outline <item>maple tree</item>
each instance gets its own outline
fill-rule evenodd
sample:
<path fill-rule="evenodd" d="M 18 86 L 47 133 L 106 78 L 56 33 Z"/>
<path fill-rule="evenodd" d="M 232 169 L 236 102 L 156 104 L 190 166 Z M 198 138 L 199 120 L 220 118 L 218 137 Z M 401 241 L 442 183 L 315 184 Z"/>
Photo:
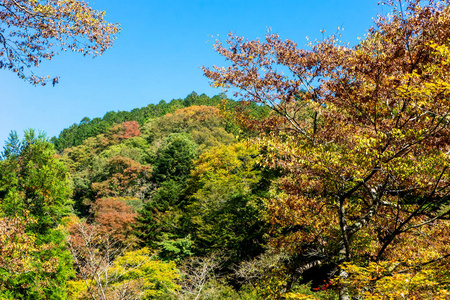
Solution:
<path fill-rule="evenodd" d="M 17 73 L 19 77 L 33 84 L 40 84 L 44 85 L 48 82 L 49 78 L 34 75 L 30 68 L 38 67 L 43 59 L 50 60 L 60 51 L 72 50 L 83 54 L 96 56 L 101 54 L 113 45 L 114 36 L 119 32 L 119 25 L 107 23 L 104 19 L 104 12 L 96 11 L 83 1 L 71 0 L 1 0 L 0 5 L 0 21 L 3 25 L 0 31 L 0 68 L 7 69 Z M 58 77 L 52 79 L 53 84 L 58 83 Z"/>
<path fill-rule="evenodd" d="M 140 126 L 138 122 L 134 121 L 128 121 L 120 124 L 118 124 L 110 128 L 107 133 L 106 136 L 110 143 L 116 143 L 119 141 L 129 139 L 133 137 L 139 136 L 142 134 L 141 133 L 139 129 Z"/>
<path fill-rule="evenodd" d="M 95 221 L 98 225 L 100 232 L 108 233 L 118 240 L 124 242 L 131 239 L 132 226 L 135 222 L 135 218 L 137 214 L 131 207 L 127 205 L 124 199 L 118 198 L 101 198 L 96 200 L 93 206 L 93 210 L 95 218 Z"/>
<path fill-rule="evenodd" d="M 300 49 L 294 41 L 280 39 L 275 33 L 267 35 L 265 41 L 245 39 L 231 34 L 226 46 L 217 41 L 214 48 L 231 63 L 226 67 L 203 68 L 214 86 L 239 88 L 237 94 L 245 100 L 269 106 L 273 112 L 270 118 L 260 121 L 248 119 L 252 127 L 260 130 L 260 135 L 253 140 L 267 151 L 260 161 L 267 167 L 284 169 L 286 175 L 277 182 L 279 190 L 269 205 L 270 221 L 278 235 L 272 243 L 295 257 L 288 265 L 292 277 L 285 286 L 288 291 L 295 280 L 314 268 L 329 268 L 324 274 L 333 274 L 339 278 L 340 299 L 350 299 L 350 268 L 340 267 L 344 262 L 354 266 L 389 263 L 389 271 L 375 277 L 369 285 L 364 285 L 364 293 L 376 293 L 375 283 L 387 277 L 424 270 L 437 281 L 433 293 L 441 293 L 448 285 L 449 250 L 450 142 L 450 85 L 450 18 L 448 1 L 407 1 L 382 1 L 392 8 L 392 14 L 377 17 L 374 25 L 356 47 L 342 44 L 336 35 L 312 44 L 310 49 Z M 420 288 L 414 296 L 421 297 Z"/>

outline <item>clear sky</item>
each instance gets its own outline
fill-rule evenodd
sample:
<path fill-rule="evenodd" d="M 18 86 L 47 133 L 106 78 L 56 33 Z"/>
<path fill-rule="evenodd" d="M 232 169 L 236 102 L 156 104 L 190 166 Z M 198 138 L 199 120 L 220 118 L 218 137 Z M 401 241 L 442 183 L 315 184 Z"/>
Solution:
<path fill-rule="evenodd" d="M 39 75 L 60 76 L 60 83 L 55 86 L 33 86 L 6 70 L 0 70 L 1 91 L 0 96 L 0 149 L 12 129 L 20 134 L 27 128 L 45 131 L 49 137 L 58 135 L 61 130 L 81 121 L 83 117 L 102 117 L 107 111 L 128 110 L 164 100 L 183 98 L 193 91 L 213 96 L 221 91 L 209 87 L 208 79 L 203 76 L 200 66 L 222 65 L 224 61 L 212 48 L 215 39 L 225 40 L 228 33 L 232 31 L 237 34 L 251 39 L 264 37 L 269 28 L 283 39 L 295 40 L 299 46 L 306 45 L 306 36 L 313 40 L 322 38 L 321 30 L 325 30 L 327 35 L 335 32 L 339 26 L 344 28 L 341 40 L 355 44 L 373 23 L 373 18 L 379 13 L 383 13 L 383 7 L 377 5 L 378 0 L 328 0 L 314 1 L 292 0 L 230 0 L 226 1 L 212 0 L 97 0 L 88 2 L 96 9 L 106 11 L 106 18 L 109 22 L 120 23 L 122 30 L 118 36 L 114 48 L 106 51 L 104 55 L 94 59 L 73 53 L 64 53 L 33 71 Z"/>

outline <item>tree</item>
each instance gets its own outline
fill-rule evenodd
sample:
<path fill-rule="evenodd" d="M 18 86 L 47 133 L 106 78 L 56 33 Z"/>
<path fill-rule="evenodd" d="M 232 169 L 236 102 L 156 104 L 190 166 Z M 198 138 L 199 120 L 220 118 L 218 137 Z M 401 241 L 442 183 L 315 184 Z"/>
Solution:
<path fill-rule="evenodd" d="M 68 231 L 70 235 L 68 240 L 71 252 L 77 267 L 79 278 L 69 283 L 72 298 L 77 299 L 152 299 L 157 298 L 179 288 L 176 282 L 179 278 L 175 263 L 171 262 L 167 263 L 156 259 L 154 255 L 146 248 L 130 251 L 119 242 L 111 235 L 103 231 L 98 225 L 86 223 L 75 218 L 69 226 Z"/>
<path fill-rule="evenodd" d="M 164 181 L 173 180 L 178 182 L 182 182 L 186 181 L 193 166 L 193 160 L 197 158 L 198 154 L 198 145 L 194 142 L 192 140 L 188 134 L 181 133 L 177 134 L 172 134 L 168 135 L 163 144 L 157 151 L 155 165 L 153 175 L 156 182 L 160 183 Z"/>
<path fill-rule="evenodd" d="M 145 194 L 150 176 L 151 171 L 151 167 L 146 165 L 142 165 L 129 158 L 118 156 L 114 156 L 107 161 L 102 174 L 98 174 L 103 181 L 92 183 L 92 190 L 96 193 L 97 197 L 122 196 L 136 196 L 141 193 Z"/>
<path fill-rule="evenodd" d="M 18 135 L 16 131 L 11 131 L 11 132 L 5 144 L 3 153 L 1 154 L 0 158 L 6 159 L 6 158 L 19 155 L 22 147 L 21 142 Z"/>
<path fill-rule="evenodd" d="M 71 194 L 70 184 L 66 168 L 55 156 L 53 145 L 46 140 L 44 135 L 36 136 L 34 130 L 27 130 L 24 138 L 21 142 L 15 133 L 10 138 L 11 143 L 7 143 L 0 162 L 0 240 L 0 251 L 3 259 L 0 265 L 0 294 L 2 298 L 11 299 L 63 299 L 67 298 L 66 289 L 66 282 L 73 274 L 72 262 L 64 241 L 64 237 L 57 227 L 61 218 L 68 213 L 69 198 Z"/>
<path fill-rule="evenodd" d="M 232 64 L 226 68 L 204 68 L 205 75 L 212 80 L 214 86 L 236 87 L 243 99 L 268 106 L 274 111 L 270 118 L 258 123 L 260 136 L 253 140 L 267 151 L 261 162 L 267 167 L 284 169 L 287 175 L 278 181 L 279 193 L 269 204 L 270 220 L 279 235 L 273 242 L 278 248 L 293 254 L 295 258 L 290 266 L 292 278 L 286 285 L 287 291 L 297 278 L 316 268 L 327 268 L 342 280 L 339 286 L 341 300 L 350 298 L 347 268 L 337 267 L 345 262 L 359 267 L 388 262 L 390 271 L 372 280 L 421 269 L 431 272 L 440 285 L 432 291 L 436 297 L 440 289 L 448 288 L 449 243 L 450 149 L 449 87 L 450 69 L 450 22 L 448 1 L 383 1 L 394 9 L 391 15 L 379 17 L 364 39 L 354 47 L 341 44 L 336 35 L 311 45 L 311 50 L 300 49 L 290 40 L 283 41 L 275 34 L 268 34 L 264 43 L 258 40 L 250 41 L 230 34 L 227 47 L 218 42 L 214 48 Z M 371 285 L 364 287 L 370 293 Z"/>
<path fill-rule="evenodd" d="M 2 155 L 4 158 L 0 163 L 0 211 L 6 215 L 11 216 L 19 216 L 23 217 L 29 213 L 36 221 L 37 230 L 41 233 L 45 233 L 47 229 L 54 227 L 55 222 L 59 221 L 61 217 L 68 213 L 68 208 L 70 203 L 69 199 L 72 193 L 67 170 L 62 162 L 55 157 L 54 148 L 52 144 L 46 139 L 45 135 L 41 134 L 37 136 L 32 129 L 25 131 L 25 138 L 21 141 L 17 141 L 17 134 L 13 133 L 10 138 L 14 143 L 7 143 Z"/>
<path fill-rule="evenodd" d="M 0 5 L 0 20 L 3 26 L 0 30 L 0 67 L 15 72 L 19 77 L 35 85 L 39 84 L 46 85 L 48 77 L 35 76 L 31 68 L 38 67 L 43 59 L 51 60 L 59 50 L 63 51 L 70 50 L 87 55 L 100 55 L 107 49 L 112 47 L 115 34 L 120 30 L 117 24 L 108 24 L 104 19 L 104 12 L 94 11 L 86 2 L 74 0 L 52 0 L 48 1 L 38 0 L 1 0 Z M 53 84 L 58 83 L 58 76 L 52 80 Z"/>
<path fill-rule="evenodd" d="M 136 213 L 132 207 L 128 206 L 124 200 L 119 198 L 101 198 L 96 200 L 93 206 L 93 210 L 96 224 L 97 224 L 99 232 L 108 233 L 117 240 L 124 243 L 132 239 L 132 226 L 135 222 Z"/>
<path fill-rule="evenodd" d="M 150 200 L 146 202 L 137 219 L 136 233 L 144 245 L 154 247 L 157 243 L 170 238 L 175 238 L 171 245 L 190 243 L 182 235 L 181 240 L 177 240 L 179 232 L 179 221 L 183 215 L 180 209 L 182 208 L 183 192 L 186 187 L 190 172 L 193 167 L 193 160 L 197 158 L 198 145 L 192 141 L 189 135 L 184 133 L 175 133 L 167 136 L 160 147 L 157 151 L 155 161 L 153 175 L 154 180 L 159 186 L 153 193 Z"/>
<path fill-rule="evenodd" d="M 139 124 L 133 120 L 112 126 L 103 134 L 85 139 L 80 146 L 65 149 L 61 157 L 71 173 L 74 191 L 74 208 L 79 215 L 87 216 L 91 205 L 97 198 L 122 196 L 144 199 L 153 188 L 153 184 L 149 181 L 151 173 L 151 167 L 145 164 L 148 158 L 146 141 L 140 137 Z"/>
<path fill-rule="evenodd" d="M 0 299 L 67 299 L 66 282 L 73 274 L 70 257 L 64 247 L 66 245 L 54 237 L 57 232 L 53 232 L 53 239 L 49 238 L 44 238 L 32 232 L 28 229 L 35 221 L 28 217 L 24 218 L 16 217 L 0 217 Z"/>
<path fill-rule="evenodd" d="M 178 291 L 173 291 L 177 299 L 187 300 L 190 299 L 204 299 L 201 297 L 204 292 L 205 287 L 207 286 L 209 281 L 213 280 L 218 276 L 214 273 L 220 268 L 221 260 L 221 255 L 217 253 L 214 253 L 206 257 L 193 257 L 186 259 L 180 267 L 181 274 L 183 275 L 182 288 Z"/>
<path fill-rule="evenodd" d="M 139 132 L 143 128 L 137 128 L 132 121 L 135 121 L 142 125 L 148 121 L 174 112 L 179 109 L 184 112 L 179 117 L 177 113 L 170 115 L 173 117 L 164 118 L 148 125 L 144 128 L 147 132 L 147 137 L 152 141 L 156 138 L 161 138 L 162 135 L 167 135 L 169 131 L 178 132 L 181 128 L 177 127 L 177 119 L 193 117 L 193 123 L 186 119 L 183 121 L 191 126 L 183 128 L 195 127 L 191 129 L 196 129 L 197 121 L 205 121 L 205 119 L 210 119 L 206 123 L 213 136 L 205 132 L 206 138 L 202 137 L 203 140 L 209 140 L 212 142 L 220 141 L 226 137 L 226 132 L 221 131 L 224 120 L 220 119 L 215 108 L 201 108 L 205 106 L 218 106 L 226 97 L 223 95 L 217 95 L 211 98 L 203 94 L 198 97 L 194 91 L 183 100 L 173 100 L 169 104 L 162 100 L 158 105 L 153 104 L 140 108 L 136 108 L 130 111 L 108 112 L 101 118 L 95 118 L 91 120 L 87 117 L 83 118 L 79 124 L 74 124 L 60 132 L 59 137 L 53 137 L 51 142 L 55 144 L 56 149 L 60 152 L 67 148 L 80 145 L 85 140 L 90 137 L 94 137 L 100 134 L 107 134 L 108 130 L 116 124 L 123 123 L 119 130 L 126 129 L 128 133 L 122 134 L 121 139 L 141 134 Z M 185 111 L 181 108 L 195 105 L 199 105 L 200 107 Z M 228 103 L 234 103 L 230 99 Z"/>
<path fill-rule="evenodd" d="M 191 232 L 195 243 L 196 254 L 205 255 L 220 251 L 228 257 L 223 264 L 227 267 L 240 261 L 250 259 L 260 254 L 263 250 L 264 240 L 263 235 L 268 233 L 267 227 L 263 214 L 264 207 L 263 200 L 268 188 L 264 183 L 263 175 L 269 176 L 256 166 L 258 149 L 255 145 L 250 145 L 244 142 L 216 147 L 201 155 L 199 159 L 195 161 L 195 167 L 191 173 L 190 185 L 189 189 L 192 194 L 189 201 L 186 211 L 190 218 L 190 227 L 187 231 Z"/>

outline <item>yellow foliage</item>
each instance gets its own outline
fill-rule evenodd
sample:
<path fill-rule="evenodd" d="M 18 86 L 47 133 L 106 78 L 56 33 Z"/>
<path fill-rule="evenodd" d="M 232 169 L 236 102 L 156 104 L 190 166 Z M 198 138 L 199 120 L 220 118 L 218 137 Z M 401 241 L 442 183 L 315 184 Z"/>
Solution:
<path fill-rule="evenodd" d="M 362 296 L 366 299 L 374 300 L 389 299 L 448 299 L 447 296 L 450 295 L 446 286 L 441 284 L 441 276 L 440 271 L 430 268 L 423 268 L 419 265 L 414 265 L 414 261 L 384 261 L 379 263 L 371 262 L 366 267 L 362 267 L 351 264 L 345 264 L 341 267 L 348 275 L 347 279 L 339 278 L 335 280 L 335 284 L 345 285 L 350 289 L 352 294 L 356 296 Z"/>
<path fill-rule="evenodd" d="M 81 279 L 68 282 L 69 295 L 76 299 L 81 299 L 90 298 L 89 294 L 105 294 L 108 299 L 115 299 L 116 295 L 125 295 L 131 299 L 154 299 L 172 291 L 178 290 L 181 287 L 176 283 L 180 277 L 174 262 L 164 262 L 155 258 L 148 248 L 143 248 L 135 251 L 130 251 L 117 258 L 106 270 L 103 270 L 96 275 L 87 279 L 87 283 Z M 90 290 L 86 287 L 88 283 Z"/>

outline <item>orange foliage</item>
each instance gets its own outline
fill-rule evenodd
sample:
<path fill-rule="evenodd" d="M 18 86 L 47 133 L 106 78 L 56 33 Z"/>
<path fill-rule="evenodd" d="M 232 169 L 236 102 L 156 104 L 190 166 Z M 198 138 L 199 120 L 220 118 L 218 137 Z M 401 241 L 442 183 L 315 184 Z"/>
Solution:
<path fill-rule="evenodd" d="M 200 122 L 204 122 L 209 119 L 219 116 L 220 111 L 217 107 L 207 106 L 201 105 L 199 106 L 192 106 L 185 108 L 176 110 L 173 114 L 166 114 L 167 118 L 171 118 L 173 116 L 177 117 L 176 119 L 182 120 L 183 122 L 196 121 Z"/>
<path fill-rule="evenodd" d="M 244 100 L 271 107 L 274 117 L 257 125 L 260 130 L 259 136 L 253 140 L 265 151 L 261 161 L 264 166 L 284 171 L 285 177 L 278 182 L 276 195 L 269 205 L 269 218 L 279 237 L 275 242 L 297 256 L 298 264 L 293 272 L 300 277 L 308 265 L 323 264 L 342 265 L 345 261 L 360 266 L 400 261 L 400 265 L 394 272 L 413 274 L 417 268 L 438 278 L 441 273 L 446 273 L 437 282 L 448 285 L 449 272 L 433 263 L 437 261 L 448 261 L 450 254 L 449 214 L 450 180 L 450 84 L 450 8 L 447 1 L 380 1 L 391 6 L 393 13 L 388 16 L 379 16 L 363 40 L 356 46 L 343 45 L 335 35 L 311 45 L 310 49 L 300 49 L 294 41 L 280 39 L 277 34 L 268 34 L 265 40 L 250 40 L 231 34 L 226 45 L 218 41 L 214 48 L 230 63 L 228 67 L 204 68 L 205 75 L 211 79 L 213 86 L 237 88 Z M 348 277 L 345 268 L 336 267 L 333 272 L 345 281 Z M 349 299 L 348 291 L 349 283 L 340 289 L 341 299 Z"/>
<path fill-rule="evenodd" d="M 100 142 L 104 147 L 111 145 L 120 143 L 120 141 L 141 135 L 139 127 L 140 127 L 139 123 L 135 121 L 129 121 L 119 124 L 115 125 L 111 127 L 105 135 L 103 139 L 100 140 Z"/>
<path fill-rule="evenodd" d="M 141 133 L 139 129 L 140 126 L 138 122 L 136 121 L 129 121 L 121 124 L 123 127 L 123 131 L 119 134 L 119 138 L 122 139 L 127 139 L 141 135 Z"/>
<path fill-rule="evenodd" d="M 126 238 L 129 237 L 132 231 L 132 224 L 134 224 L 137 213 L 120 198 L 101 198 L 96 200 L 95 204 L 93 206 L 95 221 L 99 226 L 99 231 L 110 234 L 114 237 L 121 241 L 125 241 Z"/>
<path fill-rule="evenodd" d="M 108 24 L 104 19 L 104 12 L 95 11 L 84 1 L 48 0 L 44 1 L 40 0 L 15 0 L 11 1 L 1 1 L 0 10 L 0 20 L 4 28 L 10 28 L 1 34 L 2 42 L 0 48 L 0 68 L 9 69 L 14 72 L 21 78 L 26 80 L 33 84 L 40 84 L 45 85 L 48 80 L 48 77 L 37 77 L 28 69 L 32 67 L 38 67 L 43 59 L 50 60 L 60 51 L 68 50 L 94 56 L 101 54 L 113 45 L 114 36 L 118 33 L 119 27 L 115 24 Z M 58 77 L 52 79 L 54 85 L 58 82 Z"/>

